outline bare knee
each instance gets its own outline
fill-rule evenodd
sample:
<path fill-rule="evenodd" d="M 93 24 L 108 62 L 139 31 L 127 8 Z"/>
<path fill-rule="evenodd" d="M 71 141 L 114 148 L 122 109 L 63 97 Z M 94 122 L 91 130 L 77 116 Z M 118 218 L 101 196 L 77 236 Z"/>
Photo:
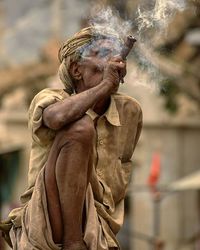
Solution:
<path fill-rule="evenodd" d="M 73 124 L 72 125 L 70 129 L 70 133 L 77 139 L 84 142 L 88 142 L 90 143 L 93 139 L 95 132 L 95 130 L 93 122 L 91 118 L 87 115 L 84 116 L 84 117 L 77 121 Z"/>
<path fill-rule="evenodd" d="M 93 139 L 95 134 L 95 130 L 93 122 L 91 118 L 87 115 L 85 115 L 85 116 L 78 120 L 74 122 L 69 125 L 58 131 L 55 140 L 57 140 L 59 144 L 59 145 L 63 146 L 68 141 L 75 141 L 81 143 L 82 143 L 85 145 L 90 145 L 93 143 Z"/>

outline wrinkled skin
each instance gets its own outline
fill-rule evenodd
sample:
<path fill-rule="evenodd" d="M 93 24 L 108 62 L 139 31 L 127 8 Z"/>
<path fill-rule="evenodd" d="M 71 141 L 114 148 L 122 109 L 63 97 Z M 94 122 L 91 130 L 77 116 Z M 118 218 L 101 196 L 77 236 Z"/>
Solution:
<path fill-rule="evenodd" d="M 119 85 L 120 77 L 125 76 L 126 72 L 126 66 L 119 54 L 120 51 L 117 51 L 116 48 L 113 48 L 113 42 L 109 40 L 100 40 L 96 42 L 96 47 L 91 49 L 87 56 L 82 59 L 79 63 L 80 70 L 82 75 L 82 80 L 77 85 L 77 91 L 80 92 L 96 86 L 103 80 L 106 80 L 113 84 L 112 89 L 112 93 L 117 92 Z"/>
<path fill-rule="evenodd" d="M 52 230 L 54 242 L 63 244 L 63 250 L 87 250 L 86 246 L 82 238 L 82 227 L 84 224 L 84 204 L 86 188 L 90 180 L 93 139 L 95 132 L 93 122 L 85 113 L 90 107 L 99 114 L 103 114 L 108 107 L 111 94 L 117 92 L 121 77 L 124 77 L 126 73 L 126 64 L 121 57 L 116 55 L 118 51 L 113 51 L 114 45 L 112 41 L 106 39 L 97 41 L 95 46 L 89 50 L 79 62 L 71 64 L 70 73 L 74 80 L 77 94 L 70 97 L 61 102 L 58 102 L 46 108 L 43 114 L 43 121 L 46 126 L 57 131 L 45 168 L 45 182 L 50 223 Z"/>

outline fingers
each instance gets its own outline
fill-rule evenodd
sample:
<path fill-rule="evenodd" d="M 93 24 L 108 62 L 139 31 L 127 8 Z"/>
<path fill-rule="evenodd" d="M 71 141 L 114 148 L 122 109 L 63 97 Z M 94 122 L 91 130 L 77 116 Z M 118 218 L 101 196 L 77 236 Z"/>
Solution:
<path fill-rule="evenodd" d="M 123 78 L 125 77 L 126 73 L 126 61 L 122 60 L 121 56 L 116 56 L 112 58 L 111 59 L 108 64 L 109 64 L 109 68 L 110 66 L 113 70 L 117 70 L 119 77 L 119 82 L 124 83 L 124 79 Z"/>
<path fill-rule="evenodd" d="M 126 67 L 126 60 L 123 60 L 121 56 L 119 55 L 115 56 L 110 59 L 110 62 L 116 62 L 120 63 L 120 67 Z"/>
<path fill-rule="evenodd" d="M 125 59 L 124 61 L 120 55 L 117 55 L 112 57 L 111 56 L 110 61 L 121 62 L 125 62 Z"/>
<path fill-rule="evenodd" d="M 126 63 L 122 61 L 109 61 L 108 63 L 109 67 L 113 68 L 114 69 L 115 68 L 119 70 L 124 70 L 126 67 Z"/>
<path fill-rule="evenodd" d="M 111 58 L 107 61 L 103 60 L 99 60 L 95 58 L 87 57 L 86 57 L 80 62 L 81 64 L 91 68 L 93 69 L 94 73 L 98 71 L 103 73 L 104 77 L 105 78 L 109 79 L 112 82 L 116 82 L 117 85 L 125 76 L 126 74 L 126 61 L 122 60 L 122 57 L 118 55 Z"/>

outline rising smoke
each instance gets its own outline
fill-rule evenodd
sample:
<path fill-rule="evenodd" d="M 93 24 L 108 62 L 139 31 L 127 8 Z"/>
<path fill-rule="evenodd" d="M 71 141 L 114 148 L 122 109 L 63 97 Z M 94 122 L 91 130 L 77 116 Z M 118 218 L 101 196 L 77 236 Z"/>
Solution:
<path fill-rule="evenodd" d="M 153 9 L 149 10 L 150 9 L 142 9 L 139 4 L 138 9 L 138 15 L 137 19 L 138 27 L 138 34 L 141 35 L 141 34 L 146 32 L 148 28 L 152 28 L 156 29 L 156 32 L 161 32 L 161 33 L 165 32 L 174 15 L 178 12 L 185 10 L 186 6 L 186 4 L 185 0 L 156 0 L 154 4 L 154 5 Z"/>
<path fill-rule="evenodd" d="M 118 12 L 113 10 L 111 7 L 107 7 L 105 8 L 100 5 L 98 6 L 94 6 L 91 11 L 91 18 L 90 16 L 89 24 L 93 26 L 98 30 L 99 28 L 99 26 L 103 26 L 106 33 L 108 33 L 111 29 L 113 33 L 114 31 L 115 33 L 115 35 L 124 39 L 127 35 L 128 33 L 129 35 L 132 29 L 132 21 L 130 20 L 123 20 L 120 16 Z"/>
<path fill-rule="evenodd" d="M 136 18 L 134 21 L 135 28 L 133 24 L 132 20 L 123 20 L 120 16 L 118 12 L 109 7 L 95 6 L 92 9 L 89 24 L 94 26 L 98 31 L 99 25 L 103 26 L 106 33 L 110 30 L 114 31 L 117 36 L 124 39 L 131 34 L 134 29 L 137 29 L 136 36 L 137 40 L 138 40 L 136 48 L 134 50 L 134 57 L 137 62 L 137 67 L 131 70 L 131 74 L 130 78 L 133 79 L 133 85 L 143 85 L 151 89 L 158 90 L 159 82 L 162 78 L 162 76 L 158 68 L 153 65 L 149 59 L 155 48 L 154 47 L 155 42 L 160 39 L 161 36 L 165 36 L 168 27 L 173 18 L 176 13 L 185 10 L 187 5 L 185 0 L 148 0 L 148 4 L 143 5 L 145 0 L 141 0 L 138 5 Z M 146 56 L 147 54 L 148 51 L 148 57 Z"/>
<path fill-rule="evenodd" d="M 132 22 L 130 21 L 123 20 L 117 12 L 112 9 L 107 7 L 107 8 L 101 6 L 97 6 L 97 5 L 92 8 L 89 23 L 89 25 L 93 27 L 95 31 L 94 38 L 90 43 L 90 44 L 85 47 L 81 49 L 80 53 L 82 57 L 83 58 L 88 56 L 88 53 L 91 49 L 95 48 L 98 41 L 100 39 L 104 36 L 110 39 L 114 39 L 115 41 L 113 44 L 112 50 L 113 52 L 113 56 L 118 55 L 119 55 L 122 50 L 123 42 L 126 39 L 127 35 L 131 33 L 132 27 Z M 107 51 L 105 51 L 101 50 L 98 54 L 102 57 L 102 61 L 107 61 Z"/>
<path fill-rule="evenodd" d="M 177 11 L 182 11 L 186 8 L 186 4 L 184 0 L 175 0 L 177 1 L 169 0 L 158 0 L 155 2 L 154 9 L 152 10 L 142 11 L 139 5 L 138 10 L 138 21 L 139 25 L 138 26 L 138 30 L 141 31 L 144 29 L 155 26 L 156 28 L 163 29 L 167 28 L 168 24 L 169 24 L 170 20 Z"/>
<path fill-rule="evenodd" d="M 151 58 L 153 59 L 154 55 L 155 45 L 158 41 L 167 35 L 167 30 L 169 25 L 173 19 L 176 13 L 186 10 L 187 5 L 185 0 L 156 0 L 150 2 L 153 3 L 153 8 L 142 8 L 141 5 L 138 6 L 136 22 L 137 22 L 137 30 L 138 28 L 137 35 L 139 40 L 138 44 L 138 48 L 136 52 L 138 61 L 140 65 L 140 69 L 138 75 L 134 75 L 138 81 L 135 83 L 144 85 L 158 91 L 160 87 L 159 84 L 164 78 L 160 72 L 158 67 L 152 64 Z M 148 74 L 147 82 L 140 82 L 140 75 L 142 76 L 144 74 Z"/>

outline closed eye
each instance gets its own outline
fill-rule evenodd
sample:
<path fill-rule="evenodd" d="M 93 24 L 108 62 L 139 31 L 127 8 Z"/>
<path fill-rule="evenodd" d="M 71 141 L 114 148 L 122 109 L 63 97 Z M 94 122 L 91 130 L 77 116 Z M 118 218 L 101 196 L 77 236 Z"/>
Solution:
<path fill-rule="evenodd" d="M 100 49 L 98 53 L 98 56 L 101 57 L 105 57 L 111 54 L 112 52 L 112 50 L 108 48 L 103 47 L 101 48 Z"/>

